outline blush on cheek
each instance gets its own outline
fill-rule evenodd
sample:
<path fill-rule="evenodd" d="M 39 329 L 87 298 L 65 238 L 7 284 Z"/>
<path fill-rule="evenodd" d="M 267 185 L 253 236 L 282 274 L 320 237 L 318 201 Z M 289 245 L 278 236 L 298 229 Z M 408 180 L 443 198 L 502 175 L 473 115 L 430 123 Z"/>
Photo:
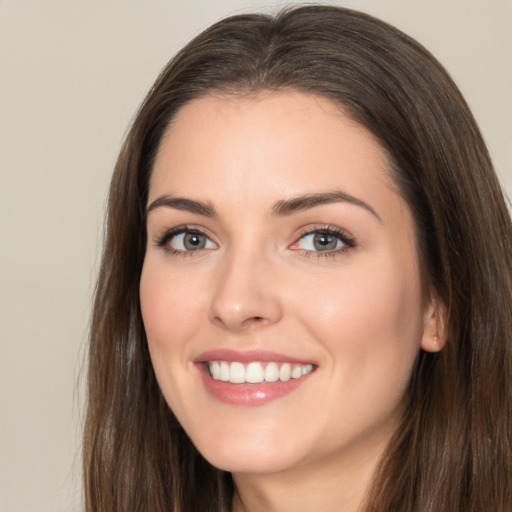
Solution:
<path fill-rule="evenodd" d="M 165 296 L 160 293 L 159 286 L 154 283 L 147 280 L 142 280 L 140 290 L 141 311 L 148 344 L 153 357 L 154 349 L 158 350 L 172 340 L 173 323 L 168 312 L 172 305 L 165 300 Z"/>
<path fill-rule="evenodd" d="M 140 284 L 140 299 L 142 315 L 147 338 L 150 344 L 171 345 L 178 346 L 193 338 L 200 324 L 198 319 L 205 315 L 204 308 L 204 297 L 197 293 L 198 285 L 191 279 L 171 273 L 166 268 L 162 269 L 154 265 L 151 269 L 149 265 L 143 269 Z"/>
<path fill-rule="evenodd" d="M 328 287 L 310 288 L 319 292 L 308 293 L 308 308 L 302 308 L 303 315 L 320 339 L 329 340 L 337 346 L 350 351 L 355 359 L 366 358 L 369 352 L 382 354 L 384 358 L 393 353 L 393 349 L 401 347 L 409 353 L 405 344 L 413 347 L 418 344 L 422 326 L 417 322 L 421 317 L 421 307 L 416 290 L 419 278 L 416 272 L 389 272 L 379 272 L 379 266 L 374 264 L 373 268 L 367 268 L 359 280 L 355 274 Z M 373 284 L 370 288 L 367 284 L 368 280 Z"/>

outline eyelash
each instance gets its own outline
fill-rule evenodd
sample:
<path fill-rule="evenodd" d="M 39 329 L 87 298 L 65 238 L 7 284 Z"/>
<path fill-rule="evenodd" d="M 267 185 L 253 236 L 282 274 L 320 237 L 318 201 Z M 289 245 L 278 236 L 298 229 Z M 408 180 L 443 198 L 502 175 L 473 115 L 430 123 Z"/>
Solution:
<path fill-rule="evenodd" d="M 309 235 L 322 234 L 333 236 L 342 242 L 343 246 L 338 249 L 322 251 L 316 251 L 299 249 L 295 249 L 301 252 L 305 257 L 312 258 L 336 257 L 356 247 L 357 246 L 355 238 L 343 229 L 329 225 L 324 225 L 319 227 L 309 228 L 305 228 L 299 235 L 296 240 L 292 245 L 298 244 L 300 240 Z"/>
<path fill-rule="evenodd" d="M 180 250 L 172 248 L 169 243 L 173 238 L 181 234 L 195 234 L 203 236 L 209 239 L 208 235 L 198 228 L 184 225 L 186 226 L 180 226 L 167 231 L 156 239 L 155 242 L 157 246 L 163 248 L 168 256 L 179 257 L 189 257 L 196 256 L 202 252 L 202 250 Z"/>
<path fill-rule="evenodd" d="M 298 252 L 301 252 L 305 257 L 312 258 L 334 257 L 346 252 L 356 247 L 356 240 L 344 230 L 330 225 L 324 225 L 313 228 L 305 228 L 299 235 L 291 246 L 298 244 L 300 240 L 309 235 L 319 234 L 323 234 L 335 237 L 342 242 L 343 246 L 338 249 L 322 251 L 318 251 L 301 249 L 294 249 Z M 155 244 L 165 250 L 168 255 L 176 257 L 189 257 L 196 256 L 204 251 L 210 249 L 186 250 L 180 250 L 170 247 L 169 242 L 175 237 L 181 234 L 195 234 L 203 236 L 209 239 L 208 235 L 203 230 L 190 226 L 180 226 L 167 231 L 156 238 Z"/>

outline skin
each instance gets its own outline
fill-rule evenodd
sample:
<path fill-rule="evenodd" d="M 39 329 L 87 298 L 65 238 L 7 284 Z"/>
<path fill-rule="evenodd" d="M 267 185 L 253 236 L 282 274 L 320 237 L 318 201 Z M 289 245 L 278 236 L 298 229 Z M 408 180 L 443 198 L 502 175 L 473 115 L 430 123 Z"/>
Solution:
<path fill-rule="evenodd" d="M 401 417 L 405 392 L 419 349 L 440 350 L 435 303 L 423 294 L 411 215 L 392 183 L 386 154 L 368 131 L 344 115 L 336 105 L 324 98 L 292 91 L 260 93 L 256 96 L 207 96 L 185 104 L 163 137 L 150 182 L 148 206 L 163 196 L 192 199 L 217 210 L 215 217 L 163 205 L 154 205 L 147 215 L 148 244 L 140 285 L 141 307 L 155 373 L 166 400 L 200 452 L 216 467 L 233 472 L 239 495 L 235 500 L 233 510 L 262 511 L 355 511 L 359 507 L 376 464 Z M 294 392 L 256 407 L 225 404 L 206 391 L 194 358 L 211 349 L 270 350 L 315 363 L 315 370 Z M 276 215 L 275 205 L 292 197 L 340 191 L 357 201 L 337 201 Z M 339 241 L 337 251 L 320 252 L 304 234 L 330 226 L 345 231 L 355 246 Z M 166 231 L 184 225 L 207 234 L 205 249 L 185 251 L 178 235 L 159 244 Z"/>

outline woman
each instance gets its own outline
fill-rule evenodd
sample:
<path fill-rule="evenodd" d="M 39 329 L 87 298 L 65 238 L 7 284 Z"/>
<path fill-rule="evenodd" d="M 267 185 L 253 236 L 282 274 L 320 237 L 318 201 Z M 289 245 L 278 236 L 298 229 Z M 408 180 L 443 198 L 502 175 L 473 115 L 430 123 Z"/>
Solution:
<path fill-rule="evenodd" d="M 389 25 L 361 13 L 333 7 L 311 6 L 284 11 L 274 18 L 261 15 L 236 16 L 217 23 L 186 46 L 163 71 L 138 112 L 119 157 L 111 186 L 106 239 L 92 322 L 89 367 L 89 401 L 84 448 L 87 511 L 151 510 L 218 511 L 300 510 L 477 512 L 511 510 L 512 238 L 510 219 L 483 140 L 462 96 L 438 62 L 420 45 Z"/>

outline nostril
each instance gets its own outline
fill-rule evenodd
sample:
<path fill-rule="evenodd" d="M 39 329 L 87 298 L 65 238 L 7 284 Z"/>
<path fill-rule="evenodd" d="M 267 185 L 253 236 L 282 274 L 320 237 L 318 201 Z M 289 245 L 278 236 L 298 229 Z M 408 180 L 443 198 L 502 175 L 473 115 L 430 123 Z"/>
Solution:
<path fill-rule="evenodd" d="M 243 325 L 246 326 L 261 324 L 264 324 L 266 320 L 263 316 L 252 316 L 243 321 Z"/>

